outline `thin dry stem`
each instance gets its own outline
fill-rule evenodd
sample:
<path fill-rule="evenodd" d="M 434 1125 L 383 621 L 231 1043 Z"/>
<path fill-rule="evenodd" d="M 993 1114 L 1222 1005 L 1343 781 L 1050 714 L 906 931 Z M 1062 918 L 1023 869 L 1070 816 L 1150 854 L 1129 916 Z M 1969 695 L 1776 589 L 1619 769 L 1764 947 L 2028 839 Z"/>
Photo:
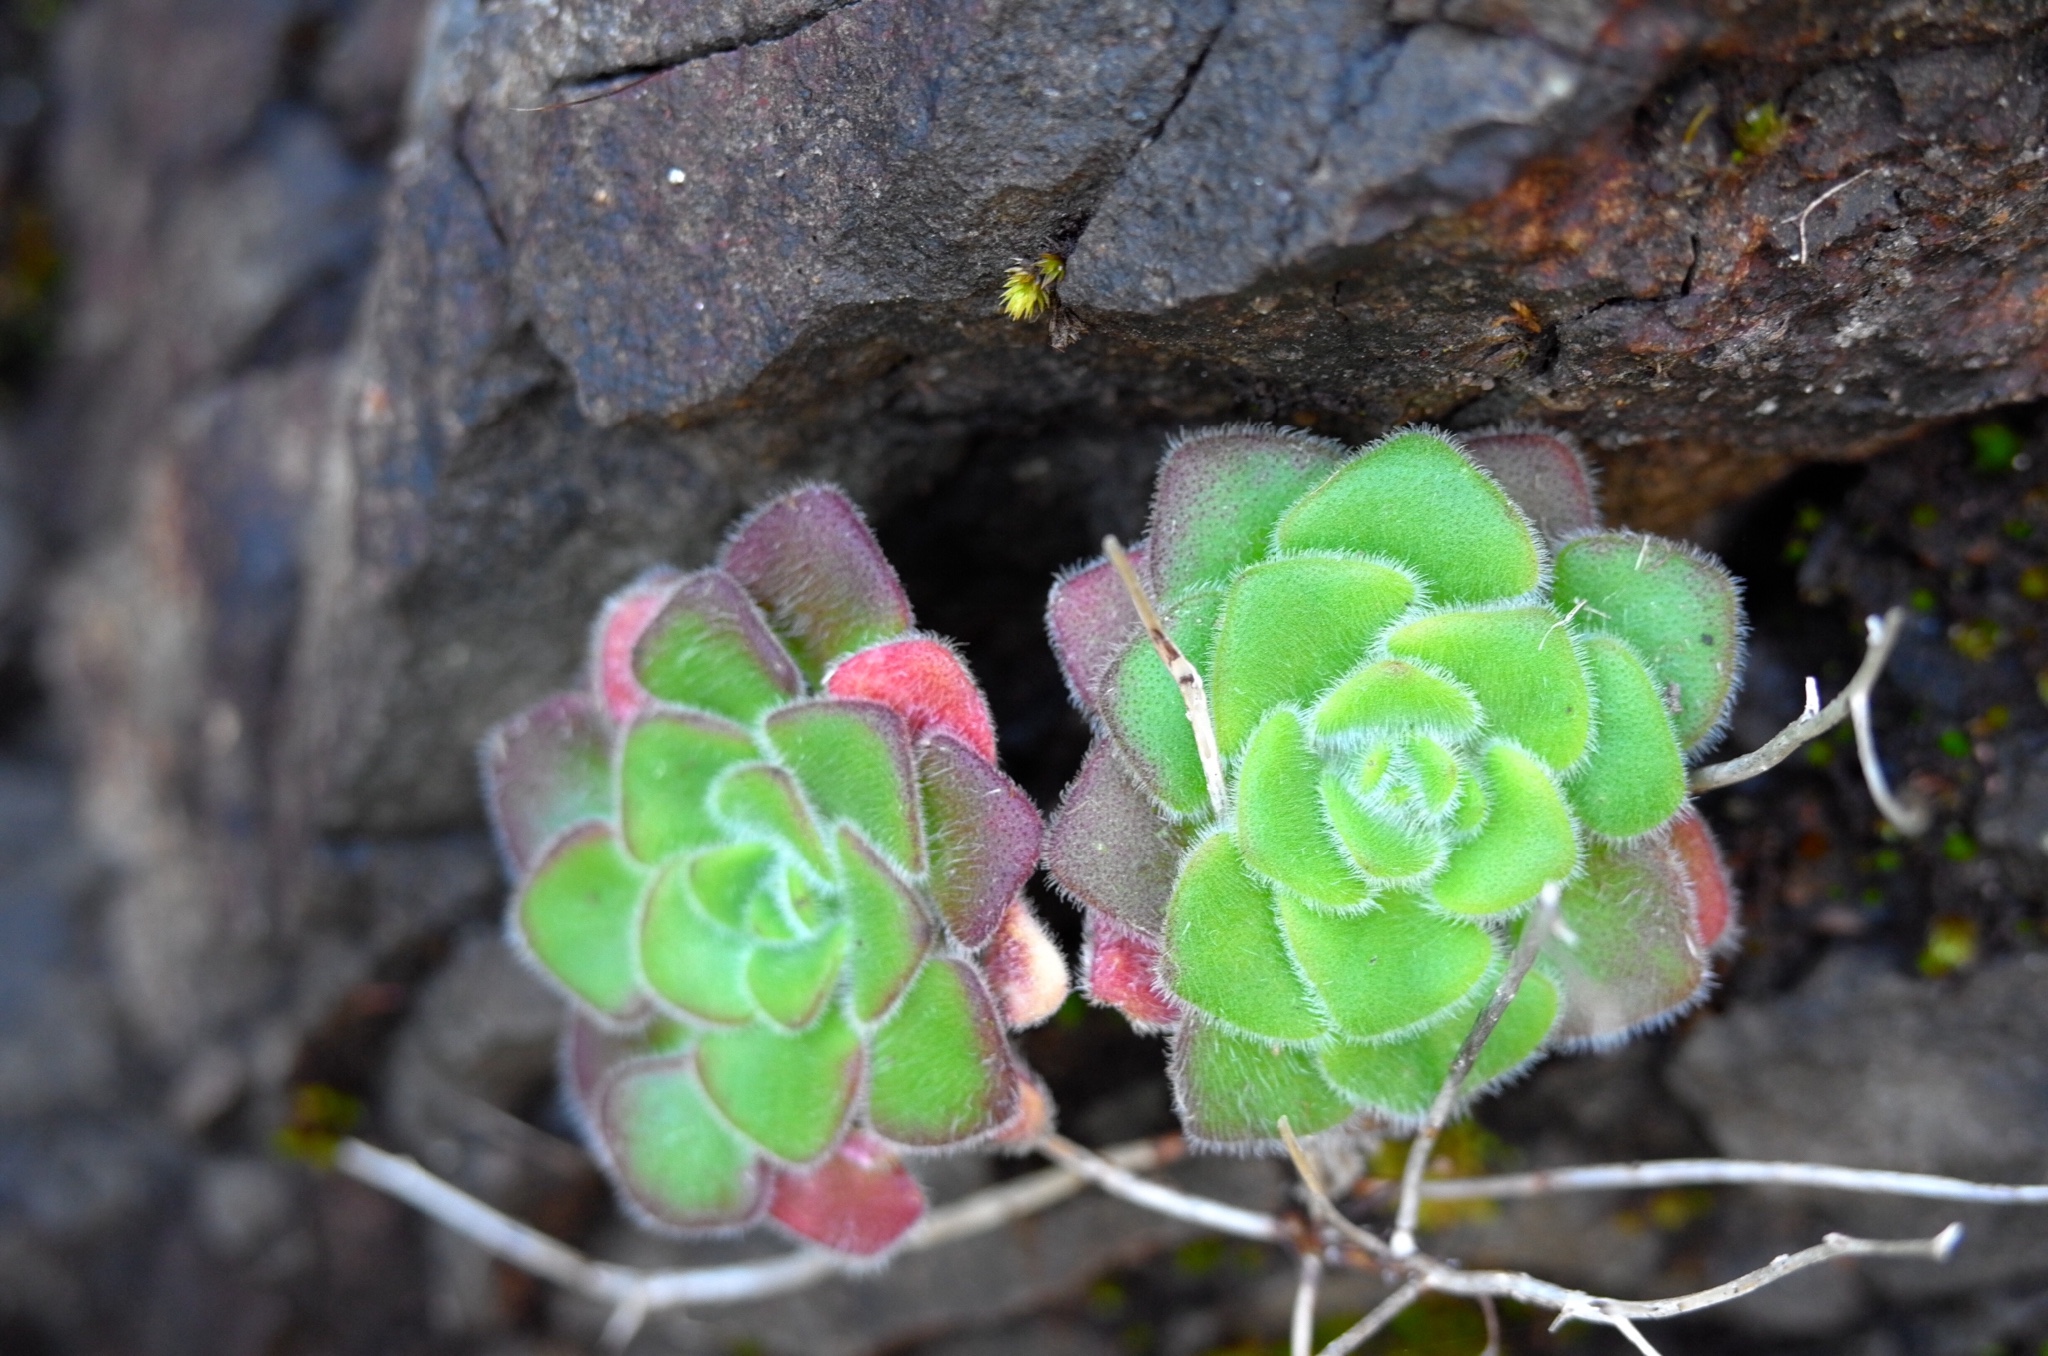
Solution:
<path fill-rule="evenodd" d="M 1850 693 L 1851 720 L 1860 763 L 1868 790 L 1879 810 L 1893 827 L 1906 836 L 1919 836 L 1931 825 L 1931 816 L 1925 804 L 1906 804 L 1893 794 L 1886 780 L 1876 748 L 1871 715 L 1869 687 Z M 1887 641 L 1893 642 L 1904 617 L 1903 609 L 1895 609 L 1886 619 L 1871 617 L 1866 620 L 1872 647 Z"/>
<path fill-rule="evenodd" d="M 1221 821 L 1226 811 L 1226 783 L 1203 680 L 1197 670 L 1169 636 L 1142 583 L 1116 536 L 1105 536 L 1103 549 L 1123 584 L 1157 653 L 1171 674 L 1179 690 L 1196 744 L 1214 817 Z"/>
<path fill-rule="evenodd" d="M 1503 1175 L 1429 1181 L 1420 1189 L 1424 1200 L 1492 1200 L 1526 1198 L 1575 1191 L 1616 1190 L 1715 1185 L 1770 1185 L 1990 1204 L 2048 1205 L 2048 1185 L 1979 1184 L 1959 1179 L 1916 1173 L 1859 1169 L 1808 1163 L 1711 1159 L 1678 1159 L 1660 1161 L 1578 1166 Z"/>
<path fill-rule="evenodd" d="M 1868 642 L 1865 656 L 1846 688 L 1830 703 L 1814 712 L 1810 694 L 1807 711 L 1764 745 L 1746 755 L 1694 769 L 1689 780 L 1690 789 L 1697 794 L 1750 779 L 1782 763 L 1798 749 L 1851 717 L 1853 706 L 1860 701 L 1864 703 L 1886 665 L 1903 630 L 1907 609 L 1895 607 L 1880 618 L 1867 619 Z M 1866 771 L 1876 761 L 1872 756 L 1864 758 Z M 1863 742 L 1859 737 L 1859 754 Z"/>
<path fill-rule="evenodd" d="M 1882 171 L 1883 167 L 1874 166 L 1865 169 L 1836 184 L 1813 199 L 1793 218 L 1783 219 L 1788 222 L 1797 220 L 1799 248 L 1796 263 L 1803 266 L 1808 263 L 1809 257 L 1807 226 L 1808 218 L 1814 210 L 1868 175 Z"/>
<path fill-rule="evenodd" d="M 1312 1211 L 1325 1225 L 1372 1257 L 1389 1261 L 1396 1260 L 1386 1241 L 1342 1214 L 1328 1194 L 1319 1174 L 1294 1133 L 1287 1117 L 1283 1116 L 1278 1120 L 1278 1131 L 1282 1142 L 1300 1178 Z"/>
<path fill-rule="evenodd" d="M 1421 1297 L 1427 1287 L 1420 1278 L 1408 1280 L 1345 1332 L 1324 1348 L 1320 1356 L 1348 1356 L 1384 1328 Z"/>
<path fill-rule="evenodd" d="M 1313 1335 L 1316 1301 L 1324 1266 L 1321 1256 L 1312 1250 L 1301 1254 L 1298 1282 L 1290 1319 L 1290 1356 L 1313 1356 Z"/>
<path fill-rule="evenodd" d="M 1463 1087 L 1486 1042 L 1518 992 L 1549 934 L 1556 917 L 1562 891 L 1556 882 L 1545 885 L 1525 924 L 1518 945 L 1498 986 L 1457 1053 L 1423 1123 L 1411 1141 L 1403 1174 L 1400 1198 L 1390 1246 L 1396 1257 L 1405 1257 L 1415 1252 L 1415 1230 L 1420 1208 L 1420 1190 L 1436 1142 L 1458 1104 Z"/>
<path fill-rule="evenodd" d="M 1047 1134 L 1036 1146 L 1039 1151 L 1076 1175 L 1081 1176 L 1108 1193 L 1157 1213 L 1232 1235 L 1258 1241 L 1279 1242 L 1288 1236 L 1282 1222 L 1272 1215 L 1223 1204 L 1150 1181 L 1057 1134 Z"/>
<path fill-rule="evenodd" d="M 1497 1302 L 1490 1296 L 1479 1296 L 1476 1301 L 1481 1313 L 1486 1333 L 1486 1344 L 1479 1356 L 1501 1356 L 1502 1332 Z"/>

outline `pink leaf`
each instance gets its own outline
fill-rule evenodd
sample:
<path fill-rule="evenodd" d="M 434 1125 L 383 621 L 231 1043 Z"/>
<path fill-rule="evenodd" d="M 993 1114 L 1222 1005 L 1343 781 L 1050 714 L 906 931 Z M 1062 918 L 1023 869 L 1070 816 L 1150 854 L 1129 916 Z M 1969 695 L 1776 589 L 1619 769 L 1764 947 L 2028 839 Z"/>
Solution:
<path fill-rule="evenodd" d="M 894 708 L 906 718 L 913 739 L 935 729 L 955 736 L 991 763 L 995 760 L 995 732 L 986 699 L 959 656 L 944 641 L 915 636 L 873 646 L 843 659 L 828 675 L 825 688 L 836 697 L 869 699 Z"/>
<path fill-rule="evenodd" d="M 1140 629 L 1141 621 L 1112 565 L 1100 558 L 1092 564 L 1056 580 L 1048 602 L 1047 626 L 1051 641 L 1075 702 L 1091 714 L 1100 707 L 1100 683 L 1112 662 Z M 1143 579 L 1148 548 L 1142 541 L 1127 551 L 1134 567 Z"/>
<path fill-rule="evenodd" d="M 1702 948 L 1709 951 L 1724 949 L 1735 941 L 1735 897 L 1721 853 L 1709 827 L 1693 808 L 1687 806 L 1672 822 L 1671 842 L 1680 857 L 1694 892 L 1693 927 Z"/>
<path fill-rule="evenodd" d="M 838 1251 L 858 1256 L 875 1256 L 893 1246 L 923 1215 L 927 1204 L 919 1184 L 892 1152 L 867 1132 L 853 1131 L 833 1155 L 805 1170 L 782 1170 L 775 1175 L 768 1213 L 793 1234 Z"/>
<path fill-rule="evenodd" d="M 1023 894 L 1011 900 L 1000 927 L 983 958 L 983 967 L 998 1000 L 1006 1027 L 1015 1030 L 1031 1027 L 1049 1018 L 1063 1003 L 1070 988 L 1065 959 L 1030 908 Z"/>
<path fill-rule="evenodd" d="M 1027 1146 L 1039 1140 L 1052 1126 L 1053 1118 L 1050 1094 L 1036 1075 L 1019 1064 L 1017 1068 L 1017 1109 L 1011 1118 L 992 1138 L 994 1143 L 1013 1146 Z"/>
<path fill-rule="evenodd" d="M 762 506 L 738 525 L 720 553 L 719 564 L 741 582 L 788 644 L 808 676 L 817 677 L 839 657 L 911 629 L 912 611 L 897 577 L 856 508 L 837 488 L 815 485 L 790 492 Z"/>
<path fill-rule="evenodd" d="M 1166 993 L 1158 978 L 1159 946 L 1153 939 L 1124 927 L 1109 916 L 1091 910 L 1086 914 L 1084 952 L 1089 996 L 1097 1003 L 1120 1009 L 1140 1031 L 1166 1030 L 1179 1022 L 1183 1014 L 1179 1004 Z"/>
<path fill-rule="evenodd" d="M 651 700 L 633 673 L 632 656 L 641 634 L 659 613 L 682 580 L 682 574 L 668 566 L 651 567 L 605 602 L 596 625 L 593 640 L 593 680 L 596 692 L 614 723 L 624 725 Z"/>
<path fill-rule="evenodd" d="M 993 936 L 1010 901 L 1037 866 L 1043 829 L 1036 807 L 1021 789 L 952 735 L 941 733 L 926 738 L 915 750 L 929 847 L 931 896 L 955 937 L 972 950 L 981 948 Z"/>

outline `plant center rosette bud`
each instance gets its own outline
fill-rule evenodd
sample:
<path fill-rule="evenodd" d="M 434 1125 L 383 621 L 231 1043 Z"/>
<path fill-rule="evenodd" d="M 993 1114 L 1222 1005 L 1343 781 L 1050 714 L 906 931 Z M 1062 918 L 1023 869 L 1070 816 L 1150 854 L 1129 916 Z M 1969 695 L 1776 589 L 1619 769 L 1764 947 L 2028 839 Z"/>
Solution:
<path fill-rule="evenodd" d="M 1063 577 L 1050 599 L 1049 628 L 1072 691 L 1099 734 L 1052 824 L 1047 862 L 1059 885 L 1086 908 L 1089 991 L 1145 1028 L 1172 1032 L 1171 1074 L 1185 1126 L 1204 1141 L 1270 1142 L 1282 1114 L 1304 1133 L 1358 1120 L 1409 1123 L 1426 1111 L 1480 1007 L 1497 986 L 1524 915 L 1547 884 L 1562 885 L 1560 925 L 1480 1056 L 1468 1089 L 1499 1082 L 1551 1047 L 1616 1041 L 1697 1001 L 1729 928 L 1730 890 L 1707 828 L 1686 806 L 1686 760 L 1716 733 L 1738 676 L 1741 623 L 1736 587 L 1720 565 L 1676 541 L 1599 529 L 1588 475 L 1573 449 L 1551 434 L 1511 431 L 1462 439 L 1424 429 L 1404 429 L 1357 453 L 1322 439 L 1267 428 L 1222 428 L 1182 438 L 1161 465 L 1147 539 L 1130 554 L 1169 634 L 1202 677 L 1222 767 L 1220 816 L 1182 695 L 1107 562 Z"/>
<path fill-rule="evenodd" d="M 649 1224 L 685 1231 L 732 1229 L 767 1216 L 797 1235 L 857 1255 L 883 1251 L 923 1214 L 924 1196 L 898 1157 L 1039 1133 L 1051 1108 L 1004 1033 L 1047 1017 L 1066 995 L 1065 966 L 1020 892 L 1039 855 L 1040 822 L 1033 804 L 997 768 L 989 710 L 970 673 L 945 643 L 916 633 L 898 580 L 852 505 L 835 490 L 814 486 L 774 500 L 739 526 L 710 570 L 648 573 L 607 603 L 596 629 L 589 690 L 558 694 L 496 728 L 483 745 L 486 796 L 516 889 L 507 924 L 514 945 L 573 1005 L 563 1078 L 589 1143 L 624 1199 Z"/>

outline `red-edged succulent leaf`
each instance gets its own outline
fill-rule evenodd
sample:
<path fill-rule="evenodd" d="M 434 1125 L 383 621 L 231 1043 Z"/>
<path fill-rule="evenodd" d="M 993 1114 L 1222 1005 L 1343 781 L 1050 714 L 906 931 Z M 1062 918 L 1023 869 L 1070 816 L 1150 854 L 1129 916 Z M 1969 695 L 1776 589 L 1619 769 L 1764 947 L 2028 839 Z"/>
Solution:
<path fill-rule="evenodd" d="M 1012 1030 L 1027 1028 L 1045 1020 L 1058 1010 L 1070 990 L 1064 957 L 1021 894 L 1010 902 L 999 929 L 982 958 L 982 966 L 999 1004 L 1005 1025 Z"/>
<path fill-rule="evenodd" d="M 605 818 L 611 810 L 611 729 L 596 701 L 582 693 L 570 692 L 551 697 L 491 729 L 481 745 L 481 763 L 487 808 L 512 875 L 525 875 L 548 844 L 573 825 Z"/>
<path fill-rule="evenodd" d="M 1118 574 L 1106 559 L 1099 558 L 1087 566 L 1061 576 L 1053 586 L 1048 604 L 1047 625 L 1051 643 L 1075 699 L 1090 713 L 1100 710 L 1100 685 L 1110 666 L 1141 629 L 1142 623 Z M 1141 579 L 1145 577 L 1149 546 L 1142 541 L 1126 551 Z"/>
<path fill-rule="evenodd" d="M 1046 858 L 1049 871 L 1064 890 L 1088 908 L 1112 916 L 1128 928 L 1158 936 L 1178 869 L 1180 849 L 1152 802 L 1123 769 L 1107 743 L 1098 739 L 1090 748 L 1075 779 L 1066 792 L 1048 830 Z"/>
<path fill-rule="evenodd" d="M 522 885 L 514 901 L 509 924 L 522 952 L 538 962 L 542 973 L 595 1012 L 617 1023 L 632 1020 L 644 1007 L 633 962 L 633 933 L 646 877 L 609 826 L 590 824 L 573 830 L 555 843 Z"/>
<path fill-rule="evenodd" d="M 1042 1081 L 1026 1067 L 1020 1065 L 1013 1067 L 1017 1094 L 1016 1108 L 1009 1120 L 995 1132 L 992 1138 L 995 1143 L 1013 1146 L 1029 1146 L 1035 1144 L 1053 1126 L 1053 1109 L 1051 1096 Z"/>
<path fill-rule="evenodd" d="M 1237 570 L 1264 558 L 1269 549 L 1275 524 L 1289 506 L 1326 477 L 1349 452 L 1341 444 L 1297 430 L 1235 425 L 1180 436 L 1170 447 L 1158 474 L 1149 527 L 1152 547 L 1148 564 L 1152 586 L 1158 599 L 1171 600 L 1191 586 L 1222 583 Z"/>
<path fill-rule="evenodd" d="M 1038 862 L 1042 827 L 1036 808 L 1024 792 L 972 749 L 945 733 L 930 735 L 916 749 L 930 863 L 930 892 L 951 933 L 969 949 L 980 949 L 995 933 L 1011 900 Z"/>
<path fill-rule="evenodd" d="M 914 740 L 934 731 L 949 733 L 992 763 L 997 755 L 993 722 L 985 697 L 959 656 L 944 642 L 920 635 L 872 646 L 843 659 L 826 678 L 826 690 L 836 697 L 874 701 L 895 709 L 904 717 Z"/>
<path fill-rule="evenodd" d="M 1121 1010 L 1141 1031 L 1156 1031 L 1171 1028 L 1183 1016 L 1183 1008 L 1166 990 L 1159 977 L 1160 947 L 1154 938 L 1127 928 L 1108 915 L 1091 910 L 1085 914 L 1084 963 L 1088 996 L 1095 1002 Z"/>
<path fill-rule="evenodd" d="M 803 684 L 794 664 L 737 581 L 720 570 L 705 570 L 683 578 L 642 633 L 632 652 L 634 673 L 646 691 L 665 702 L 747 722 L 799 694 Z"/>
<path fill-rule="evenodd" d="M 1693 892 L 1693 932 L 1700 946 L 1710 952 L 1726 951 L 1737 939 L 1737 911 L 1733 887 L 1716 841 L 1709 827 L 1694 809 L 1687 807 L 1673 821 L 1670 842 L 1682 861 Z"/>
<path fill-rule="evenodd" d="M 1016 1113 L 1019 1085 L 996 1012 L 978 974 L 962 962 L 935 958 L 924 966 L 896 1008 L 873 1036 L 868 1108 L 871 1128 L 887 1141 L 908 1147 L 941 1147 L 984 1136 L 1005 1125 Z"/>
<path fill-rule="evenodd" d="M 1461 441 L 1467 456 L 1489 472 L 1542 534 L 1554 541 L 1572 533 L 1598 528 L 1600 521 L 1592 475 L 1577 448 L 1562 436 L 1548 431 L 1503 429 L 1465 435 Z"/>
<path fill-rule="evenodd" d="M 664 566 L 651 568 L 609 598 L 601 610 L 593 635 L 592 681 L 595 694 L 615 723 L 624 724 L 650 700 L 633 670 L 632 657 L 642 632 L 660 611 L 682 577 L 679 571 Z"/>
<path fill-rule="evenodd" d="M 851 1256 L 873 1256 L 885 1252 L 922 1218 L 927 1204 L 919 1183 L 885 1145 L 866 1132 L 855 1131 L 829 1156 L 810 1168 L 781 1170 L 775 1173 L 769 1207 L 770 1216 L 795 1235 Z"/>
<path fill-rule="evenodd" d="M 719 564 L 742 584 L 763 609 L 807 675 L 818 679 L 837 658 L 911 630 L 912 611 L 895 573 L 856 508 L 842 493 L 827 486 L 810 486 L 782 496 L 756 511 L 736 528 L 719 555 Z"/>
<path fill-rule="evenodd" d="M 896 1003 L 931 949 L 936 929 L 916 891 L 859 837 L 842 829 L 838 841 L 845 906 L 853 936 L 848 968 L 850 999 L 854 1016 L 863 1023 L 878 1020 Z"/>

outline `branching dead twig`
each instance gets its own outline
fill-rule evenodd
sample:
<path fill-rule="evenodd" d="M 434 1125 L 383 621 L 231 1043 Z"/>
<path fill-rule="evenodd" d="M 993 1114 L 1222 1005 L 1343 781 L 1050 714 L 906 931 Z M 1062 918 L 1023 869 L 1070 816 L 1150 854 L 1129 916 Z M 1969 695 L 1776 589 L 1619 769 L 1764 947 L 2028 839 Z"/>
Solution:
<path fill-rule="evenodd" d="M 1219 821 L 1224 817 L 1226 806 L 1226 783 L 1203 680 L 1197 670 L 1169 636 L 1147 592 L 1116 536 L 1106 536 L 1102 546 L 1138 613 L 1152 643 L 1178 687 L 1194 737 L 1213 814 Z"/>
<path fill-rule="evenodd" d="M 1813 211 L 1851 186 L 1871 174 L 1883 172 L 1884 167 L 1874 166 L 1865 169 L 1836 184 L 1813 199 L 1795 216 L 1782 219 L 1781 224 L 1797 222 L 1799 249 L 1795 262 L 1802 266 L 1808 263 L 1809 257 L 1807 229 L 1808 219 Z"/>
<path fill-rule="evenodd" d="M 1894 607 L 1881 617 L 1866 618 L 1867 653 L 1847 686 L 1827 705 L 1815 711 L 1810 680 L 1808 710 L 1761 747 L 1746 755 L 1697 768 L 1690 776 L 1690 789 L 1695 793 L 1718 789 L 1755 777 L 1785 761 L 1796 750 L 1850 718 L 1854 722 L 1859 759 L 1874 801 L 1894 826 L 1909 836 L 1925 831 L 1928 821 L 1924 807 L 1905 804 L 1893 795 L 1884 779 L 1871 728 L 1868 697 L 1901 637 L 1908 614 L 1904 607 Z"/>
<path fill-rule="evenodd" d="M 1513 1174 L 1427 1181 L 1420 1190 L 1424 1200 L 1496 1200 L 1540 1197 L 1564 1192 L 1720 1185 L 1770 1185 L 1984 1204 L 2048 1205 L 2048 1185 L 1983 1184 L 1927 1174 L 1850 1168 L 1811 1163 L 1710 1159 L 1671 1160 L 1566 1167 Z"/>
<path fill-rule="evenodd" d="M 1304 1251 L 1300 1258 L 1298 1282 L 1290 1319 L 1290 1356 L 1313 1356 L 1314 1319 L 1319 1286 L 1324 1267 L 1321 1255 L 1314 1251 Z"/>
<path fill-rule="evenodd" d="M 1465 1082 L 1485 1044 L 1523 984 L 1555 922 L 1562 888 L 1554 882 L 1544 886 L 1537 904 L 1525 922 L 1519 942 L 1495 991 L 1461 1046 L 1421 1126 L 1411 1141 L 1404 1170 L 1395 1226 L 1389 1242 L 1394 1257 L 1407 1257 L 1416 1250 L 1414 1233 L 1420 1210 L 1420 1190 L 1436 1141 L 1456 1107 Z"/>

